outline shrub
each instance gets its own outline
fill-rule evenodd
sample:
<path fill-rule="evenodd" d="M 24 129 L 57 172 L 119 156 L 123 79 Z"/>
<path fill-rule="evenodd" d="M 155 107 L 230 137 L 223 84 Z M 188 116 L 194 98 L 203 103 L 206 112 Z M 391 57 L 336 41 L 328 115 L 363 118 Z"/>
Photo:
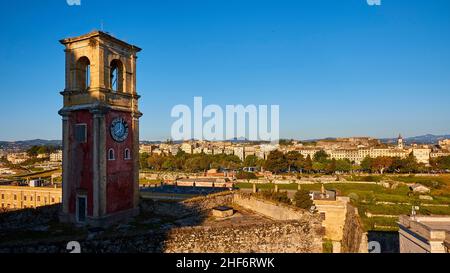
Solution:
<path fill-rule="evenodd" d="M 263 191 L 259 194 L 265 199 L 270 200 L 281 203 L 287 204 L 291 204 L 291 201 L 287 194 L 287 192 L 276 192 L 272 190 L 268 190 L 270 191 Z"/>
<path fill-rule="evenodd" d="M 313 206 L 313 201 L 312 201 L 308 191 L 304 190 L 299 190 L 301 191 L 297 191 L 294 197 L 294 202 L 295 206 L 300 208 L 308 210 L 309 209 Z"/>

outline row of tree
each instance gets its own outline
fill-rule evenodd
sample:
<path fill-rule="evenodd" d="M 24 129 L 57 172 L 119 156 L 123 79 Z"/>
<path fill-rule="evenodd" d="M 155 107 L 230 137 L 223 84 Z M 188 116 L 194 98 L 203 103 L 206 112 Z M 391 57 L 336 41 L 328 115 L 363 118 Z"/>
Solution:
<path fill-rule="evenodd" d="M 49 154 L 54 152 L 60 149 L 62 147 L 50 146 L 45 145 L 39 146 L 35 145 L 37 146 L 33 146 L 27 150 L 27 154 L 30 156 L 37 156 L 43 154 Z"/>
<path fill-rule="evenodd" d="M 212 169 L 220 169 L 237 170 L 247 167 L 255 167 L 278 174 L 283 173 L 315 173 L 328 174 L 358 172 L 381 173 L 410 173 L 427 172 L 431 170 L 445 170 L 450 169 L 450 157 L 443 157 L 431 160 L 431 166 L 426 166 L 418 162 L 414 155 L 412 154 L 405 158 L 395 157 L 378 157 L 376 158 L 366 157 L 359 166 L 347 159 L 331 159 L 329 155 L 324 151 L 317 152 L 313 157 L 309 156 L 305 157 L 297 151 L 293 151 L 286 153 L 277 150 L 270 153 L 265 161 L 255 156 L 248 156 L 243 162 L 235 155 L 220 154 L 216 155 L 196 154 L 192 155 L 181 151 L 176 155 L 141 154 L 140 163 L 142 169 L 150 169 L 158 171 L 173 171 L 202 172 Z"/>

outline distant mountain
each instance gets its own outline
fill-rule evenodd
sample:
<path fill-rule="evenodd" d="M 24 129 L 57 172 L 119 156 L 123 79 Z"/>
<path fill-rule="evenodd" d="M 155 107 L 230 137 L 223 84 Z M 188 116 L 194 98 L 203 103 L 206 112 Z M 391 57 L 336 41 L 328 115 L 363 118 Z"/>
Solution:
<path fill-rule="evenodd" d="M 36 140 L 16 141 L 12 142 L 6 141 L 0 141 L 0 148 L 5 150 L 9 149 L 16 150 L 25 150 L 30 148 L 33 146 L 54 146 L 59 147 L 57 146 L 62 146 L 62 141 L 60 140 L 50 140 L 34 139 Z"/>
<path fill-rule="evenodd" d="M 436 135 L 428 134 L 426 135 L 411 137 L 404 138 L 404 141 L 408 144 L 416 143 L 417 144 L 436 144 L 441 140 L 446 139 L 450 139 L 450 135 Z M 384 143 L 395 143 L 397 142 L 397 138 L 387 138 L 383 139 L 379 139 Z"/>

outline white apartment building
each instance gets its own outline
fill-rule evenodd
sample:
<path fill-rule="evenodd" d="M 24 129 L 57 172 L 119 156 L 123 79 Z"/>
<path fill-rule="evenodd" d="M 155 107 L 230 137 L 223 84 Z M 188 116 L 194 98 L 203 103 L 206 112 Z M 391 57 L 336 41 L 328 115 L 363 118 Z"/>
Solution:
<path fill-rule="evenodd" d="M 190 143 L 184 143 L 182 144 L 180 149 L 184 152 L 188 154 L 192 154 L 193 152 L 193 145 Z"/>
<path fill-rule="evenodd" d="M 240 158 L 239 159 L 243 161 L 244 159 L 245 161 L 245 148 L 243 147 L 234 147 L 234 155 L 235 155 Z"/>
<path fill-rule="evenodd" d="M 53 162 L 61 162 L 63 158 L 63 155 L 62 150 L 60 150 L 50 154 L 50 161 Z"/>
<path fill-rule="evenodd" d="M 430 155 L 432 150 L 429 148 L 412 148 L 412 152 L 413 154 L 416 158 L 418 162 L 418 163 L 422 163 L 428 165 L 430 164 Z"/>
<path fill-rule="evenodd" d="M 153 147 L 152 145 L 146 145 L 142 144 L 144 145 L 140 145 L 139 153 L 141 154 L 145 153 L 150 154 L 152 153 Z"/>

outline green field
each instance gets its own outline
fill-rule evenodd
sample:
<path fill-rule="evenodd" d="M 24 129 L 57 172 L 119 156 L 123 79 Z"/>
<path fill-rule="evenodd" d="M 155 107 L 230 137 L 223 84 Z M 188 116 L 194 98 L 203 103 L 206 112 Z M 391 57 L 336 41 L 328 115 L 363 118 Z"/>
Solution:
<path fill-rule="evenodd" d="M 381 176 L 375 177 L 371 175 L 370 180 L 375 181 L 387 180 L 408 183 L 420 183 L 429 187 L 432 189 L 431 194 L 434 200 L 420 200 L 417 194 L 409 196 L 410 189 L 407 185 L 401 184 L 393 189 L 386 188 L 381 185 L 345 182 L 347 183 L 338 182 L 324 185 L 329 190 L 336 190 L 340 196 L 349 196 L 353 205 L 357 207 L 366 230 L 391 231 L 397 229 L 397 218 L 377 216 L 378 215 L 388 215 L 396 216 L 404 214 L 410 214 L 414 204 L 420 206 L 419 214 L 434 215 L 450 215 L 450 175 L 443 175 L 441 176 L 388 176 L 390 177 Z M 311 191 L 312 190 L 317 191 L 321 189 L 322 183 L 300 185 L 302 189 Z M 298 190 L 298 185 L 296 184 L 278 185 L 280 190 Z M 259 190 L 270 190 L 275 188 L 275 184 L 257 184 Z M 238 183 L 236 187 L 251 189 L 254 185 L 250 183 Z M 377 215 L 371 218 L 367 217 L 366 213 Z M 385 202 L 393 204 L 379 204 Z M 447 205 L 445 207 L 435 205 Z"/>

